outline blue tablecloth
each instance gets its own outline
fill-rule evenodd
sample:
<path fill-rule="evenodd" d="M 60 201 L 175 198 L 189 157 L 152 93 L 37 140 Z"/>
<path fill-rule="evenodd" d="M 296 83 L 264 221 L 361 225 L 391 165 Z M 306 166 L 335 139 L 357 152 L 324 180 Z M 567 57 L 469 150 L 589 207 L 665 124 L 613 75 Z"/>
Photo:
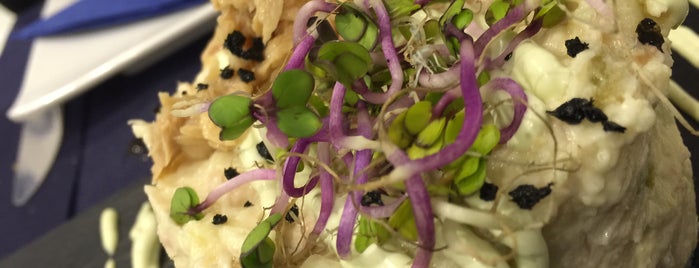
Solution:
<path fill-rule="evenodd" d="M 209 34 L 140 73 L 130 76 L 116 76 L 97 86 L 85 94 L 64 104 L 65 131 L 61 148 L 56 161 L 45 182 L 26 206 L 15 208 L 10 201 L 13 174 L 12 167 L 16 154 L 20 125 L 8 121 L 4 114 L 15 98 L 20 87 L 30 47 L 32 41 L 10 41 L 0 57 L 0 133 L 0 242 L 0 258 L 10 253 L 127 186 L 139 180 L 146 182 L 150 176 L 151 161 L 129 153 L 129 146 L 134 138 L 126 122 L 132 118 L 154 119 L 154 111 L 158 105 L 157 91 L 174 91 L 177 81 L 191 81 L 200 68 L 199 56 L 211 35 Z M 15 28 L 26 24 L 38 16 L 42 4 L 38 3 L 19 14 Z"/>
<path fill-rule="evenodd" d="M 12 182 L 12 165 L 15 158 L 20 126 L 7 120 L 5 116 L 0 117 L 0 259 L 123 188 L 139 180 L 145 182 L 150 178 L 150 162 L 127 152 L 133 137 L 125 121 L 134 118 L 154 119 L 153 111 L 158 105 L 156 95 L 158 91 L 173 91 L 177 81 L 190 81 L 199 69 L 199 56 L 208 39 L 208 35 L 134 76 L 117 76 L 97 86 L 85 94 L 64 104 L 65 130 L 62 147 L 54 166 L 43 185 L 28 204 L 20 208 L 13 207 L 10 201 Z M 30 41 L 10 41 L 0 59 L 0 111 L 6 111 L 12 103 L 20 87 L 30 45 Z M 699 97 L 699 82 L 695 79 L 699 72 L 682 59 L 677 57 L 673 79 Z M 20 13 L 16 27 L 26 24 L 38 16 L 41 2 Z M 689 148 L 693 151 L 694 169 L 699 172 L 699 139 L 683 132 Z M 699 30 L 699 12 L 692 8 L 687 21 Z"/>

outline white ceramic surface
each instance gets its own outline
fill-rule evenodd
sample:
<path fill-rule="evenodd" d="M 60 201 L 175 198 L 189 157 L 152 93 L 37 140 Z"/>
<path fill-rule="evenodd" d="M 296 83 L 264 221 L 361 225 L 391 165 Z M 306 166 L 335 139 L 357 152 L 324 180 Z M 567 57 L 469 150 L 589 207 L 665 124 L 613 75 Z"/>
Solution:
<path fill-rule="evenodd" d="M 31 115 L 64 102 L 84 92 L 113 75 L 126 71 L 145 62 L 152 62 L 152 57 L 162 56 L 209 32 L 214 27 L 216 12 L 209 2 L 197 6 L 161 16 L 108 28 L 39 38 L 33 42 L 21 90 L 7 114 L 10 119 L 17 122 L 27 120 Z M 47 0 L 41 16 L 46 16 L 58 11 L 76 0 Z"/>

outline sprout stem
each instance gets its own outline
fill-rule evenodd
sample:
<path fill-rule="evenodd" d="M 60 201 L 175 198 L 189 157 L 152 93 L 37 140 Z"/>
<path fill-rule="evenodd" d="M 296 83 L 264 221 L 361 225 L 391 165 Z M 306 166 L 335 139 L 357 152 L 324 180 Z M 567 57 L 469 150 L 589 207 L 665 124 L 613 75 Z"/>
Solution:
<path fill-rule="evenodd" d="M 217 201 L 220 197 L 229 192 L 243 185 L 253 181 L 262 180 L 271 180 L 276 179 L 276 171 L 273 169 L 256 169 L 241 174 L 225 182 L 217 187 L 212 191 L 208 195 L 205 200 L 191 210 L 190 213 L 198 213 L 204 210 L 209 207 Z"/>

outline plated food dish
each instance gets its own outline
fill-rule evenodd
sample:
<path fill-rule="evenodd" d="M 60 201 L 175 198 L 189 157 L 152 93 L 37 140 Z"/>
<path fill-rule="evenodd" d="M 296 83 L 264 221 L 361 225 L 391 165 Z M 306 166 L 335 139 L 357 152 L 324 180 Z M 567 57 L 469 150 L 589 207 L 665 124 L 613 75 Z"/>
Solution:
<path fill-rule="evenodd" d="M 221 11 L 214 37 L 202 56 L 203 69 L 192 83 L 181 83 L 175 94 L 160 93 L 161 107 L 155 122 L 132 121 L 134 133 L 147 143 L 153 162 L 153 184 L 145 187 L 156 214 L 160 240 L 178 267 L 293 267 L 387 267 L 682 267 L 696 245 L 697 223 L 691 163 L 674 121 L 674 109 L 667 100 L 672 64 L 667 33 L 681 24 L 687 13 L 687 1 L 650 2 L 642 1 L 483 1 L 360 1 L 337 3 L 317 1 L 213 1 L 214 7 Z"/>

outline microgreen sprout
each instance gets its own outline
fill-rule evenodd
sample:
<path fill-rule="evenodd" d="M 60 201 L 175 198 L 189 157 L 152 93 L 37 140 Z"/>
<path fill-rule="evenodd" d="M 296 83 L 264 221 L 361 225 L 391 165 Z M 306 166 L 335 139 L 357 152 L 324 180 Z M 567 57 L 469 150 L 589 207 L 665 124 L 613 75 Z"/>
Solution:
<path fill-rule="evenodd" d="M 436 241 L 433 209 L 458 206 L 450 202 L 435 203 L 435 199 L 460 198 L 477 194 L 484 185 L 489 189 L 487 167 L 488 155 L 498 146 L 507 142 L 519 128 L 527 106 L 527 97 L 520 85 L 510 78 L 498 76 L 498 69 L 504 68 L 517 45 L 535 35 L 543 27 L 558 23 L 564 16 L 555 0 L 548 0 L 539 5 L 531 1 L 495 1 L 488 7 L 487 16 L 491 26 L 479 36 L 469 36 L 464 29 L 474 25 L 475 11 L 464 7 L 466 0 L 457 0 L 448 5 L 408 0 L 371 0 L 337 4 L 318 0 L 311 0 L 300 9 L 293 27 L 294 50 L 269 89 L 257 96 L 227 95 L 214 100 L 208 108 L 210 120 L 221 129 L 220 140 L 237 139 L 257 121 L 266 128 L 267 142 L 277 148 L 275 168 L 249 171 L 232 178 L 214 190 L 200 203 L 193 190 L 178 190 L 173 198 L 173 220 L 181 224 L 201 217 L 202 212 L 227 192 L 253 180 L 278 180 L 283 188 L 269 216 L 251 231 L 242 246 L 241 263 L 244 267 L 270 267 L 274 262 L 275 243 L 268 236 L 283 216 L 291 198 L 304 198 L 314 189 L 320 191 L 320 211 L 310 236 L 317 238 L 324 233 L 336 201 L 344 205 L 336 232 L 336 251 L 341 258 L 351 258 L 352 246 L 360 253 L 373 243 L 380 245 L 396 236 L 415 244 L 413 267 L 429 267 Z M 513 109 L 513 119 L 507 126 L 499 127 L 482 116 L 485 105 L 480 93 L 499 90 L 509 94 Z M 497 36 L 505 31 L 515 31 L 522 22 L 528 23 L 499 55 L 493 57 L 485 52 Z M 362 199 L 366 194 L 387 193 L 386 200 L 372 196 L 371 202 Z M 456 216 L 462 223 L 473 224 L 474 220 Z M 239 42 L 237 35 L 232 35 L 227 42 Z M 308 170 L 308 178 L 298 178 Z M 327 21 L 334 21 L 334 32 Z"/>

